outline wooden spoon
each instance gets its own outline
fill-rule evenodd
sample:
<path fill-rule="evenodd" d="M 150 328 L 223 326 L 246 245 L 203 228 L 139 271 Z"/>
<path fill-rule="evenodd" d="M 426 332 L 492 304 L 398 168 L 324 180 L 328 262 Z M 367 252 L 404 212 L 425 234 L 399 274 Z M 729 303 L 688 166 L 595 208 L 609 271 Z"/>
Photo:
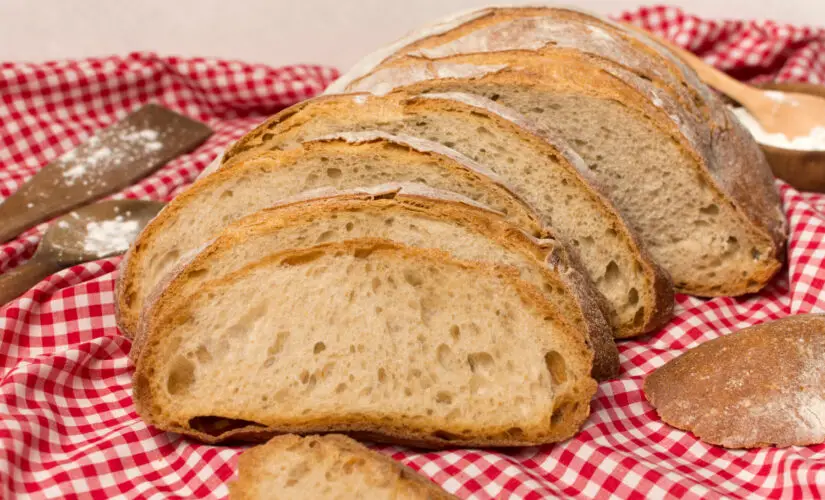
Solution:
<path fill-rule="evenodd" d="M 163 208 L 163 203 L 143 200 L 112 200 L 89 205 L 55 220 L 45 233 L 35 254 L 28 262 L 11 270 L 0 276 L 0 305 L 7 303 L 24 293 L 44 278 L 66 267 L 119 254 L 124 253 L 143 228 Z"/>
<path fill-rule="evenodd" d="M 738 81 L 710 65 L 695 55 L 656 35 L 643 31 L 638 26 L 626 25 L 631 29 L 644 34 L 669 49 L 682 59 L 695 71 L 704 82 L 741 104 L 761 125 L 766 132 L 783 134 L 791 140 L 796 137 L 809 135 L 817 127 L 825 127 L 825 99 L 817 96 L 802 93 L 765 90 L 759 89 Z"/>
<path fill-rule="evenodd" d="M 72 151 L 46 165 L 0 205 L 0 243 L 7 241 L 39 223 L 126 187 L 177 157 L 192 150 L 206 140 L 213 132 L 204 124 L 155 104 L 147 104 L 110 126 L 99 131 Z"/>

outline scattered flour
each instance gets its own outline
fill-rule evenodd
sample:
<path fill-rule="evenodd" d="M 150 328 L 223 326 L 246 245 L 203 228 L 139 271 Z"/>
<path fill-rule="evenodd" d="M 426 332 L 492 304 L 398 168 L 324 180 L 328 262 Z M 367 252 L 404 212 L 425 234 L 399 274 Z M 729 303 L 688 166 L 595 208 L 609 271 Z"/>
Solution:
<path fill-rule="evenodd" d="M 124 131 L 117 131 L 105 130 L 87 140 L 86 144 L 61 156 L 58 160 L 63 169 L 63 177 L 66 184 L 71 186 L 80 181 L 82 185 L 89 186 L 106 169 L 119 166 L 124 162 L 128 162 L 142 155 L 148 154 L 162 149 L 163 143 L 159 140 L 159 132 L 151 129 L 138 130 L 131 128 Z M 116 147 L 102 146 L 105 143 Z"/>
<path fill-rule="evenodd" d="M 733 113 L 739 120 L 751 133 L 758 143 L 779 148 L 812 151 L 825 151 L 825 127 L 815 127 L 808 136 L 796 137 L 792 139 L 781 133 L 770 133 L 764 130 L 759 123 L 748 111 L 740 107 L 732 109 Z M 780 91 L 775 94 L 783 95 Z M 775 96 L 771 99 L 778 100 Z M 773 92 L 765 92 L 770 95 Z"/>
<path fill-rule="evenodd" d="M 88 223 L 86 227 L 87 233 L 83 246 L 85 251 L 95 253 L 99 255 L 104 255 L 126 251 L 136 236 L 139 230 L 139 226 L 138 222 L 134 220 L 124 221 L 122 217 L 118 216 L 115 220 L 108 220 L 100 222 L 94 221 Z"/>

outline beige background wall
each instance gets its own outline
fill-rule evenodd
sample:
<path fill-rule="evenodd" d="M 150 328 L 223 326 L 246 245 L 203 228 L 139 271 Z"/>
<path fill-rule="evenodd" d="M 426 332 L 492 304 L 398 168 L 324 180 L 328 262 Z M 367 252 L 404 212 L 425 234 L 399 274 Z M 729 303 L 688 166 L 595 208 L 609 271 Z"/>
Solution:
<path fill-rule="evenodd" d="M 0 0 L 0 60 L 41 60 L 121 53 L 137 50 L 150 50 L 168 54 L 216 56 L 277 65 L 302 62 L 311 62 L 334 65 L 344 69 L 365 53 L 436 17 L 455 11 L 488 4 L 491 0 L 356 0 L 87 0 Z M 759 18 L 825 26 L 825 0 L 665 0 L 700 15 L 719 18 Z M 617 13 L 641 3 L 631 0 L 569 0 L 564 4 L 572 4 L 602 13 Z M 510 3 L 536 3 L 515 0 Z"/>

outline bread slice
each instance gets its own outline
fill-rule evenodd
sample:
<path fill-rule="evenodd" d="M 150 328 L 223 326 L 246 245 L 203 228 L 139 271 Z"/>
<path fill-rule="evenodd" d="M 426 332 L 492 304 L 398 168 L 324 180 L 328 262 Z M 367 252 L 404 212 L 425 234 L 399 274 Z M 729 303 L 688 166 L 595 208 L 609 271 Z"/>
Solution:
<path fill-rule="evenodd" d="M 335 499 L 394 500 L 445 500 L 458 498 L 447 493 L 435 484 L 406 466 L 368 448 L 345 435 L 331 434 L 330 435 L 301 437 L 294 435 L 286 435 L 275 437 L 265 444 L 251 448 L 242 454 L 238 463 L 238 480 L 229 484 L 229 500 L 262 500 L 276 497 L 283 498 L 329 500 Z"/>
<path fill-rule="evenodd" d="M 379 132 L 363 132 L 355 134 L 343 134 L 310 142 L 289 151 L 271 152 L 203 178 L 173 200 L 144 230 L 136 240 L 121 268 L 117 300 L 119 324 L 126 335 L 134 335 L 142 305 L 147 295 L 181 258 L 206 244 L 231 222 L 301 192 L 322 187 L 345 189 L 394 181 L 423 183 L 435 188 L 457 192 L 505 214 L 506 218 L 533 235 L 544 234 L 537 215 L 492 173 L 470 160 L 438 144 L 409 137 L 395 137 Z"/>
<path fill-rule="evenodd" d="M 387 239 L 411 246 L 444 250 L 457 259 L 505 264 L 517 268 L 521 278 L 543 292 L 562 317 L 579 331 L 585 332 L 594 352 L 593 377 L 600 380 L 616 377 L 619 368 L 618 353 L 609 327 L 599 307 L 598 295 L 571 262 L 563 247 L 552 239 L 536 240 L 504 220 L 501 216 L 462 197 L 413 185 L 386 185 L 348 192 L 310 193 L 300 199 L 252 214 L 226 228 L 217 239 L 177 271 L 147 303 L 131 356 L 138 360 L 143 333 L 173 319 L 167 316 L 174 313 L 174 304 L 190 296 L 210 281 L 226 276 L 262 256 L 277 251 L 312 246 L 321 243 L 368 237 Z"/>
<path fill-rule="evenodd" d="M 644 390 L 645 396 L 664 421 L 677 428 L 690 431 L 705 442 L 730 448 L 805 446 L 825 443 L 825 314 L 809 314 L 792 316 L 756 325 L 704 343 L 688 351 L 657 369 L 645 379 Z"/>
<path fill-rule="evenodd" d="M 532 206 L 559 239 L 574 251 L 591 280 L 607 300 L 608 316 L 617 338 L 626 338 L 655 330 L 667 322 L 672 315 L 673 297 L 672 285 L 666 273 L 654 263 L 620 215 L 599 192 L 598 184 L 581 159 L 566 143 L 537 128 L 519 114 L 483 97 L 460 93 L 412 95 L 394 93 L 379 97 L 366 94 L 325 96 L 302 103 L 274 116 L 228 149 L 224 157 L 225 166 L 266 150 L 290 148 L 306 140 L 336 132 L 376 128 L 390 133 L 414 135 L 439 142 L 477 161 L 504 178 L 516 194 Z"/>
<path fill-rule="evenodd" d="M 462 91 L 480 94 L 514 108 L 571 142 L 607 191 L 608 196 L 630 224 L 637 229 L 651 254 L 671 275 L 678 291 L 705 296 L 736 295 L 760 290 L 778 270 L 784 257 L 785 221 L 770 174 L 758 148 L 750 148 L 743 160 L 734 158 L 741 150 L 719 147 L 714 134 L 733 134 L 738 142 L 752 141 L 732 129 L 727 131 L 696 126 L 697 118 L 684 110 L 666 92 L 654 93 L 653 85 L 616 65 L 609 67 L 578 51 L 541 53 L 516 51 L 454 56 L 429 62 L 408 58 L 379 69 L 350 85 L 349 90 L 381 92 L 403 86 L 408 92 L 439 92 Z"/>
<path fill-rule="evenodd" d="M 560 441 L 573 435 L 587 417 L 597 383 L 589 376 L 593 357 L 583 334 L 562 321 L 541 292 L 523 281 L 514 267 L 458 260 L 443 251 L 407 247 L 386 240 L 358 239 L 267 255 L 231 275 L 203 286 L 197 293 L 182 300 L 172 319 L 149 331 L 137 363 L 133 387 L 137 410 L 143 419 L 160 429 L 183 433 L 213 444 L 233 439 L 261 440 L 278 433 L 363 432 L 375 439 L 428 447 L 465 446 L 523 446 Z"/>

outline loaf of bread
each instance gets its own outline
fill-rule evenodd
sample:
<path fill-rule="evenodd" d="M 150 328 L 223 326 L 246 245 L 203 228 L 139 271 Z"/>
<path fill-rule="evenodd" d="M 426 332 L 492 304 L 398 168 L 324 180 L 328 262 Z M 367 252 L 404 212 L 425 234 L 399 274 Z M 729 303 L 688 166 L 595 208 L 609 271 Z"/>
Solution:
<path fill-rule="evenodd" d="M 553 239 L 536 240 L 502 219 L 500 215 L 457 195 L 413 184 L 409 185 L 388 185 L 348 192 L 335 191 L 306 193 L 303 197 L 251 215 L 226 228 L 217 239 L 174 273 L 151 298 L 144 312 L 138 332 L 139 337 L 172 320 L 168 315 L 180 303 L 207 283 L 230 274 L 267 253 L 365 237 L 387 239 L 415 247 L 441 249 L 458 259 L 506 264 L 518 268 L 521 278 L 541 291 L 563 318 L 585 334 L 594 351 L 593 377 L 600 380 L 616 377 L 619 367 L 618 354 L 609 326 L 599 308 L 598 295 L 571 262 L 563 247 Z M 132 358 L 138 360 L 142 339 L 138 337 L 132 350 Z"/>
<path fill-rule="evenodd" d="M 786 226 L 769 168 L 756 143 L 704 85 L 662 47 L 616 25 L 564 9 L 508 8 L 486 9 L 441 24 L 438 30 L 411 37 L 363 63 L 330 90 L 365 91 L 381 94 L 398 87 L 411 92 L 465 92 L 479 94 L 504 103 L 567 139 L 583 157 L 592 173 L 607 190 L 607 196 L 638 231 L 653 257 L 670 272 L 678 291 L 704 296 L 737 295 L 760 290 L 782 265 Z"/>
<path fill-rule="evenodd" d="M 419 182 L 438 189 L 456 192 L 497 210 L 531 235 L 542 236 L 544 230 L 535 211 L 514 194 L 502 179 L 473 161 L 436 143 L 410 137 L 398 137 L 379 132 L 361 132 L 318 139 L 286 151 L 269 152 L 201 179 L 167 205 L 137 238 L 121 267 L 117 305 L 119 325 L 126 335 L 133 336 L 145 298 L 183 257 L 206 244 L 231 222 L 307 190 L 328 187 L 347 189 L 390 182 Z"/>
<path fill-rule="evenodd" d="M 754 326 L 704 343 L 657 369 L 645 379 L 644 394 L 665 422 L 675 427 L 693 432 L 702 441 L 731 448 L 749 448 L 773 446 L 811 445 L 825 443 L 825 314 L 794 316 Z"/>
<path fill-rule="evenodd" d="M 674 294 L 669 276 L 653 262 L 623 218 L 599 192 L 598 183 L 590 174 L 585 164 L 570 146 L 546 131 L 538 129 L 518 113 L 483 97 L 460 93 L 412 95 L 395 93 L 380 97 L 365 94 L 324 96 L 292 107 L 268 120 L 226 151 L 222 160 L 224 166 L 242 161 L 263 151 L 293 147 L 307 140 L 333 133 L 376 128 L 392 134 L 414 135 L 441 143 L 482 164 L 506 180 L 515 193 L 536 209 L 542 220 L 578 257 L 591 280 L 606 299 L 609 318 L 618 338 L 631 337 L 657 329 L 670 320 Z"/>
<path fill-rule="evenodd" d="M 144 420 L 160 429 L 183 433 L 213 444 L 236 439 L 262 440 L 278 433 L 360 432 L 374 439 L 434 448 L 452 446 L 525 446 L 560 441 L 574 435 L 587 417 L 597 383 L 590 377 L 593 355 L 583 334 L 563 320 L 540 291 L 520 278 L 518 269 L 506 265 L 459 260 L 444 251 L 409 247 L 385 239 L 357 239 L 271 253 L 227 276 L 201 286 L 197 292 L 182 299 L 168 319 L 144 336 L 133 385 L 136 408 Z"/>
<path fill-rule="evenodd" d="M 347 500 L 447 500 L 456 498 L 407 467 L 385 456 L 370 450 L 356 441 L 343 435 L 331 435 L 301 437 L 293 435 L 278 436 L 263 445 L 251 448 L 241 455 L 238 465 L 238 479 L 230 484 L 230 500 L 301 499 L 328 500 L 336 499 Z"/>

